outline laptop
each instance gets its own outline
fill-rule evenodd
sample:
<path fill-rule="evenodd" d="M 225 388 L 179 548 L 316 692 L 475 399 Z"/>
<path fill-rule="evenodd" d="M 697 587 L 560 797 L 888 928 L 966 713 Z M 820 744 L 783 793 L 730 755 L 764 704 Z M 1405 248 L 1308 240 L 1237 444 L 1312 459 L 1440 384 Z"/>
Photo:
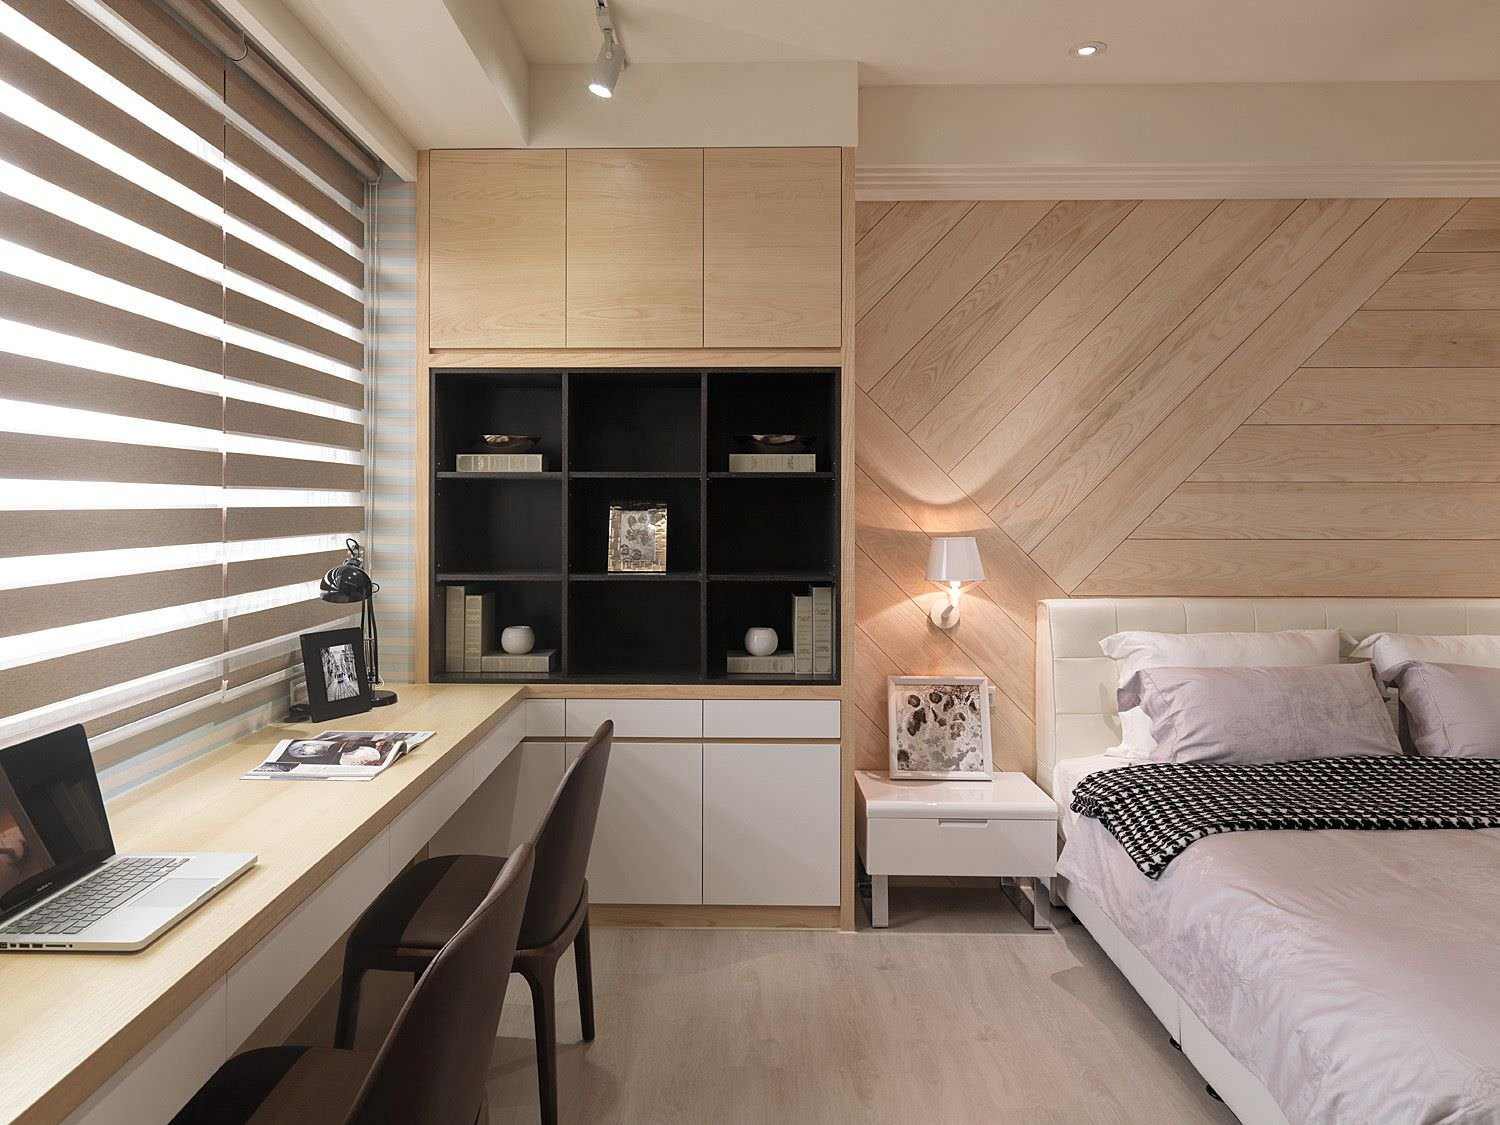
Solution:
<path fill-rule="evenodd" d="M 115 850 L 94 764 L 83 727 L 78 725 L 0 750 L 0 950 L 73 951 L 134 951 L 145 947 L 254 864 L 254 853 L 170 853 L 119 856 Z"/>

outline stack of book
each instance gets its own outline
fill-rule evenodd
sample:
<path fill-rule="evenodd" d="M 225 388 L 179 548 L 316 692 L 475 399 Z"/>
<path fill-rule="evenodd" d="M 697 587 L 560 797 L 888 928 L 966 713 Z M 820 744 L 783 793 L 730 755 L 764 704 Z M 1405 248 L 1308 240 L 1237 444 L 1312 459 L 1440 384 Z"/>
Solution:
<path fill-rule="evenodd" d="M 536 649 L 526 654 L 509 654 L 490 647 L 495 634 L 495 596 L 493 592 L 480 591 L 459 585 L 446 586 L 445 670 L 450 673 L 467 674 L 547 674 L 556 671 L 556 649 Z"/>
<path fill-rule="evenodd" d="M 836 624 L 836 607 L 832 586 L 811 586 L 809 594 L 793 596 L 793 648 L 764 656 L 754 656 L 742 650 L 730 651 L 727 656 L 726 670 L 729 675 L 802 675 L 831 676 L 834 671 L 834 643 Z"/>
<path fill-rule="evenodd" d="M 514 453 L 506 454 L 484 453 L 457 454 L 456 471 L 460 473 L 527 473 L 543 471 L 543 454 L 538 453 Z"/>
<path fill-rule="evenodd" d="M 810 473 L 816 471 L 816 453 L 730 453 L 728 467 L 730 473 Z"/>

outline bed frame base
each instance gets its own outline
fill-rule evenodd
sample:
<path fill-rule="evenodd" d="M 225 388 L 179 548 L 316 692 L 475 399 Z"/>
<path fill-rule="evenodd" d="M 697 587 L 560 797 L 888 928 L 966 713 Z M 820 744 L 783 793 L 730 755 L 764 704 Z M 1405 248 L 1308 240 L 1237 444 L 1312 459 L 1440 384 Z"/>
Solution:
<path fill-rule="evenodd" d="M 1225 1104 L 1244 1125 L 1288 1125 L 1287 1119 L 1264 1085 L 1220 1043 L 1141 952 L 1088 896 L 1062 878 L 1052 880 L 1052 889 L 1105 952 L 1166 1028 L 1171 1044 L 1179 1049 L 1204 1079 L 1210 1095 Z"/>

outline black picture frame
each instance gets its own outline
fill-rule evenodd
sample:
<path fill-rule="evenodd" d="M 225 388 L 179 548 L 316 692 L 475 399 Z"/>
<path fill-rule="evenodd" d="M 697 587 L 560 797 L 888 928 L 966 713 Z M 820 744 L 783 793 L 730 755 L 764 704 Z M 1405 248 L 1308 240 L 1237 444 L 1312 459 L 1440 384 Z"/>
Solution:
<path fill-rule="evenodd" d="M 367 671 L 362 630 L 351 627 L 302 634 L 300 640 L 307 688 L 309 720 L 317 723 L 372 710 L 372 690 Z M 351 663 L 354 677 L 352 685 L 347 681 Z M 343 694 L 352 686 L 353 694 Z"/>

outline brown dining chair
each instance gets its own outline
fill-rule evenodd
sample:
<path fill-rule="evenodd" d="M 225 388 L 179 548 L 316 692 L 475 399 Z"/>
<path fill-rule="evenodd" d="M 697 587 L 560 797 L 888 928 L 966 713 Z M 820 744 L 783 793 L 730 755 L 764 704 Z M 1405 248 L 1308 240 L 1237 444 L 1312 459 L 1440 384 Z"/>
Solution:
<path fill-rule="evenodd" d="M 529 985 L 533 1001 L 541 1120 L 548 1125 L 558 1120 L 555 978 L 557 964 L 570 945 L 574 948 L 583 1040 L 592 1041 L 595 1035 L 586 873 L 612 741 L 613 723 L 602 724 L 563 777 L 534 837 L 536 868 L 510 971 L 520 973 Z M 356 923 L 346 946 L 335 1043 L 350 1048 L 355 1038 L 362 979 L 369 970 L 420 973 L 461 922 L 505 860 L 484 854 L 433 857 L 407 868 L 377 898 Z"/>
<path fill-rule="evenodd" d="M 493 973 L 495 958 L 513 956 L 534 868 L 535 852 L 530 844 L 519 847 L 498 872 L 473 910 L 431 959 L 378 1051 L 372 1053 L 335 1048 L 284 1046 L 247 1051 L 227 1061 L 172 1120 L 176 1125 L 306 1125 L 483 1125 L 488 1120 L 485 1086 L 508 976 Z"/>

